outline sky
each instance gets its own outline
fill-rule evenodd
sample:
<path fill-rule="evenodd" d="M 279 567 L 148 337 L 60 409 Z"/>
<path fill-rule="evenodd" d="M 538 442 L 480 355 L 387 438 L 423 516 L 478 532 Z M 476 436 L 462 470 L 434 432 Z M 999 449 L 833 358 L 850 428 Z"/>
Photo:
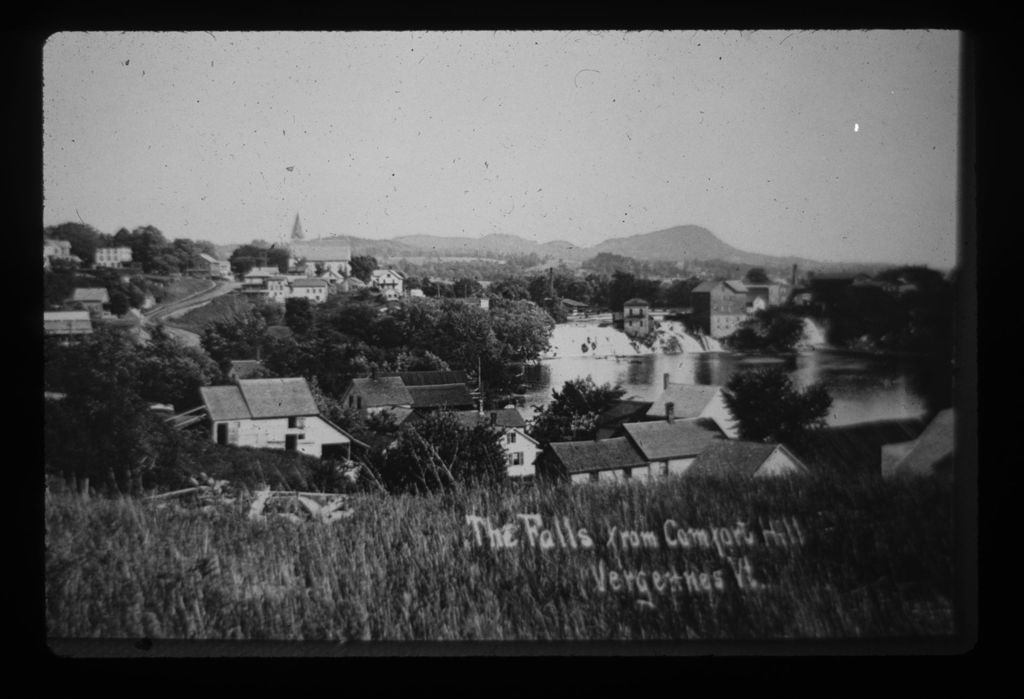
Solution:
<path fill-rule="evenodd" d="M 51 35 L 43 50 L 44 226 L 80 220 L 105 233 L 152 224 L 168 236 L 231 244 L 288 238 L 298 212 L 307 239 L 341 234 L 375 239 L 420 234 L 476 237 L 499 232 L 540 242 L 566 240 L 582 246 L 686 224 L 704 226 L 730 245 L 750 252 L 808 257 L 822 261 L 914 263 L 949 269 L 957 261 L 959 60 L 961 36 L 955 31 L 880 31 L 209 32 L 70 32 Z"/>

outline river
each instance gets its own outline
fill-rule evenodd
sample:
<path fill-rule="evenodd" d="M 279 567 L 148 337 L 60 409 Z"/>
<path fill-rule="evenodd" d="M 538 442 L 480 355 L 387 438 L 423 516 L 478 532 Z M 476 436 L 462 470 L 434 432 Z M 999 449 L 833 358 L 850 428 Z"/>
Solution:
<path fill-rule="evenodd" d="M 597 384 L 608 383 L 621 385 L 626 391 L 625 397 L 653 401 L 662 391 L 664 374 L 668 373 L 672 382 L 722 386 L 738 371 L 768 366 L 782 366 L 799 388 L 820 381 L 834 399 L 827 422 L 834 426 L 874 420 L 920 417 L 928 409 L 925 399 L 919 392 L 915 378 L 919 368 L 913 359 L 861 354 L 820 348 L 814 350 L 783 357 L 758 357 L 716 352 L 684 352 L 676 354 L 657 353 L 623 357 L 561 356 L 543 359 L 538 365 L 527 367 L 524 378 L 527 412 L 531 416 L 536 408 L 550 401 L 552 389 L 561 387 L 565 381 L 590 375 Z M 621 333 L 611 328 L 599 328 L 594 324 L 594 333 Z"/>

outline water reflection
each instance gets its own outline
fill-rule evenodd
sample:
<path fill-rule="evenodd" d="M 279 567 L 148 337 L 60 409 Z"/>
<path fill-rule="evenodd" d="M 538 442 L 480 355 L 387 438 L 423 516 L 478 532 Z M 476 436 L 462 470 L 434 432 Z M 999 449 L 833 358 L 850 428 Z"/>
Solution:
<path fill-rule="evenodd" d="M 833 398 L 833 408 L 827 422 L 839 425 L 871 420 L 917 417 L 926 412 L 930 403 L 929 386 L 952 380 L 934 372 L 923 379 L 920 375 L 925 368 L 911 360 L 859 355 L 828 350 L 819 351 L 780 358 L 756 358 L 727 354 L 686 353 L 677 355 L 647 355 L 634 358 L 586 358 L 566 357 L 547 360 L 526 370 L 527 406 L 538 406 L 550 401 L 552 388 L 560 388 L 565 381 L 590 375 L 596 383 L 620 384 L 627 391 L 626 396 L 644 400 L 654 400 L 662 390 L 663 374 L 668 373 L 672 382 L 722 386 L 738 371 L 770 366 L 783 367 L 799 387 L 822 381 Z"/>

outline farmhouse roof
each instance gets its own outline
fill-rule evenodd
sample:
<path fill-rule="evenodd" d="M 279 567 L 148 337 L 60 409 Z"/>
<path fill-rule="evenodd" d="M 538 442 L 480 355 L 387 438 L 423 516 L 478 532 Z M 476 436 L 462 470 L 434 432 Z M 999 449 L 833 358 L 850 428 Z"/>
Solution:
<path fill-rule="evenodd" d="M 879 475 L 881 471 L 881 453 L 883 445 L 907 442 L 916 439 L 924 429 L 923 419 L 909 419 L 876 421 L 816 429 L 807 432 L 801 444 L 792 445 L 792 451 L 809 466 L 814 469 L 848 475 L 861 474 Z"/>
<path fill-rule="evenodd" d="M 670 383 L 652 404 L 647 412 L 648 417 L 667 417 L 666 404 L 670 402 L 674 403 L 674 416 L 684 419 L 698 417 L 724 387 L 715 385 L 681 384 Z"/>
<path fill-rule="evenodd" d="M 711 444 L 697 457 L 687 471 L 685 475 L 738 476 L 749 477 L 754 475 L 776 450 L 781 450 L 800 470 L 806 472 L 807 468 L 792 452 L 782 445 L 734 440 L 730 440 Z"/>
<path fill-rule="evenodd" d="M 251 414 L 240 391 L 237 386 L 211 386 L 200 388 L 200 393 L 212 421 L 251 419 Z"/>
<path fill-rule="evenodd" d="M 249 272 L 245 274 L 245 277 L 251 277 L 255 278 L 262 277 L 271 277 L 280 275 L 280 270 L 275 266 L 268 266 L 264 267 L 253 267 Z"/>
<path fill-rule="evenodd" d="M 293 241 L 291 245 L 291 252 L 294 257 L 301 258 L 309 262 L 326 262 L 351 261 L 351 248 L 347 245 L 335 245 L 311 242 L 300 243 Z"/>
<path fill-rule="evenodd" d="M 219 260 L 206 253 L 200 253 L 199 256 L 206 262 L 219 264 L 220 262 Z"/>
<path fill-rule="evenodd" d="M 328 282 L 319 278 L 306 278 L 304 279 L 297 279 L 292 281 L 291 284 L 294 287 L 324 287 L 328 286 Z"/>
<path fill-rule="evenodd" d="M 397 270 L 388 268 L 389 269 L 376 269 L 371 272 L 371 280 L 373 280 L 380 277 L 384 277 L 390 274 L 394 275 L 404 280 L 406 276 L 401 272 Z"/>
<path fill-rule="evenodd" d="M 356 378 L 352 380 L 351 391 L 356 391 L 361 398 L 364 408 L 370 408 L 388 406 L 413 405 L 413 397 L 400 377 L 379 377 L 377 378 Z"/>
<path fill-rule="evenodd" d="M 715 441 L 721 439 L 721 431 L 713 431 L 690 420 L 676 420 L 670 423 L 665 421 L 634 423 L 627 423 L 622 426 L 626 434 L 644 457 L 650 461 L 695 456 L 699 454 Z"/>
<path fill-rule="evenodd" d="M 727 280 L 723 282 L 727 288 L 736 293 L 746 293 L 747 289 L 746 285 L 740 280 Z"/>
<path fill-rule="evenodd" d="M 623 307 L 638 306 L 650 306 L 649 302 L 643 299 L 639 298 L 632 298 L 623 303 Z"/>
<path fill-rule="evenodd" d="M 317 415 L 319 411 L 305 378 L 298 378 L 271 378 L 239 380 L 238 385 L 254 418 L 266 418 L 311 415 Z"/>
<path fill-rule="evenodd" d="M 568 298 L 564 298 L 560 300 L 564 305 L 572 307 L 583 308 L 588 307 L 588 304 Z"/>
<path fill-rule="evenodd" d="M 462 383 L 467 383 L 468 380 L 465 372 L 460 370 L 435 370 L 431 371 L 420 371 L 398 372 L 388 375 L 400 377 L 406 386 L 423 386 Z"/>
<path fill-rule="evenodd" d="M 110 299 L 107 289 L 102 287 L 94 288 L 76 288 L 73 293 L 72 297 L 72 301 L 79 302 L 92 302 L 109 303 Z"/>
<path fill-rule="evenodd" d="M 567 473 L 574 473 L 618 469 L 646 465 L 645 459 L 625 437 L 595 441 L 591 440 L 585 441 L 555 442 L 549 444 L 551 451 L 564 467 Z"/>
<path fill-rule="evenodd" d="M 406 386 L 406 390 L 412 397 L 412 404 L 414 408 L 434 408 L 447 407 L 454 408 L 472 405 L 474 401 L 468 389 L 464 383 L 454 383 L 450 384 L 414 386 Z"/>
<path fill-rule="evenodd" d="M 472 427 L 482 422 L 489 424 L 493 413 L 495 420 L 495 426 L 506 428 L 515 428 L 524 429 L 527 425 L 520 412 L 514 408 L 504 408 L 485 411 L 471 410 L 457 411 L 455 414 L 462 423 Z"/>

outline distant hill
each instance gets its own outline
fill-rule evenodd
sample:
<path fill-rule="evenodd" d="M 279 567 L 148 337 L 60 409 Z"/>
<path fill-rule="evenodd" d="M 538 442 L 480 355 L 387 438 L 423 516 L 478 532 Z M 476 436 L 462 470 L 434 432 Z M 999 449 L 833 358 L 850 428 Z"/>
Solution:
<path fill-rule="evenodd" d="M 806 258 L 776 256 L 747 252 L 728 245 L 707 229 L 696 225 L 682 225 L 667 229 L 625 237 L 609 239 L 592 246 L 580 246 L 567 241 L 555 241 L 540 243 L 510 234 L 492 234 L 477 238 L 451 236 L 413 235 L 377 240 L 347 236 L 337 236 L 316 240 L 321 244 L 349 245 L 353 255 L 370 255 L 378 258 L 427 257 L 435 256 L 496 258 L 534 253 L 551 263 L 563 262 L 574 266 L 601 253 L 611 253 L 647 261 L 717 261 L 742 267 L 788 268 L 795 263 L 803 269 L 855 269 L 878 266 L 872 263 L 848 264 L 824 263 Z M 218 253 L 226 260 L 237 245 L 218 246 Z"/>

